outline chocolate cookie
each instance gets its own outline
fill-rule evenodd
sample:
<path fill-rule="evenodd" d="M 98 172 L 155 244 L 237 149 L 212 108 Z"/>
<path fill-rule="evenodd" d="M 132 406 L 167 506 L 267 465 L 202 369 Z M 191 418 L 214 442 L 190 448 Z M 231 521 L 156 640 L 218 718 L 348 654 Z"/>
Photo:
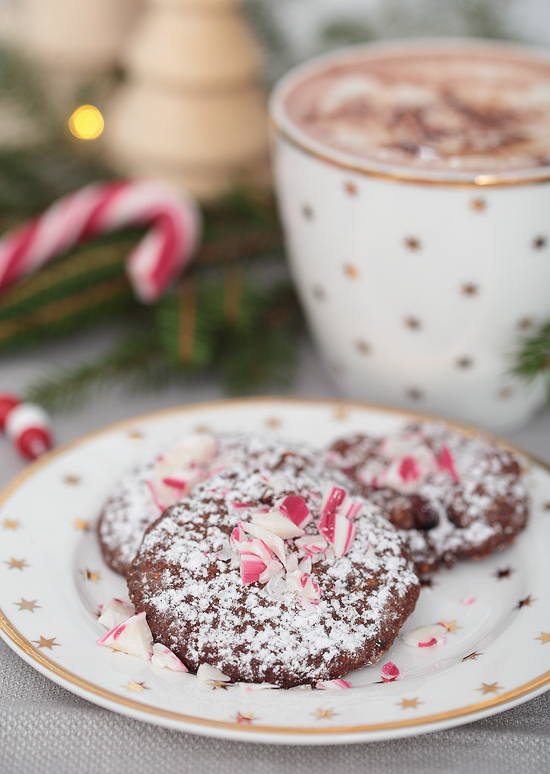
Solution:
<path fill-rule="evenodd" d="M 328 455 L 358 483 L 364 496 L 371 498 L 382 508 L 387 517 L 399 530 L 411 550 L 417 572 L 422 576 L 442 565 L 450 567 L 459 559 L 482 558 L 512 543 L 527 521 L 529 504 L 518 461 L 512 454 L 494 445 L 489 439 L 471 438 L 435 425 L 411 426 L 401 433 L 381 439 L 364 435 L 356 435 L 338 440 L 332 446 Z"/>
<path fill-rule="evenodd" d="M 282 440 L 272 435 L 253 433 L 230 433 L 214 435 L 206 434 L 185 436 L 163 453 L 155 453 L 126 472 L 116 484 L 101 513 L 97 528 L 100 545 L 106 564 L 116 572 L 125 575 L 148 526 L 156 520 L 166 508 L 184 498 L 197 483 L 201 482 L 214 472 L 226 466 L 241 467 L 250 471 L 260 466 L 283 476 L 308 467 L 325 481 L 330 477 L 337 483 L 346 484 L 346 479 L 332 463 L 326 463 L 322 454 L 304 444 Z"/>
<path fill-rule="evenodd" d="M 268 470 L 249 471 L 226 469 L 195 488 L 189 497 L 168 510 L 147 532 L 127 576 L 129 595 L 138 613 L 144 610 L 155 641 L 167 646 L 194 673 L 203 663 L 217 668 L 233 682 L 266 682 L 285 688 L 341 678 L 351 671 L 373 664 L 390 648 L 400 628 L 414 608 L 420 588 L 407 550 L 393 527 L 370 501 L 348 497 L 343 489 L 329 485 L 324 492 L 309 468 L 286 476 L 284 482 Z"/>

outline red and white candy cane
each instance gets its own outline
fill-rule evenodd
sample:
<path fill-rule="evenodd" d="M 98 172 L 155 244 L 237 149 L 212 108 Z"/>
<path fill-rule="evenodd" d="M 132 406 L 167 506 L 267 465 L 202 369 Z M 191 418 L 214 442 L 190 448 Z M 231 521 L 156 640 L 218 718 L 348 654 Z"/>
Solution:
<path fill-rule="evenodd" d="M 136 181 L 116 181 L 91 184 L 56 201 L 43 213 L 3 236 L 0 240 L 0 291 L 9 284 L 33 272 L 52 259 L 80 243 L 120 228 L 139 225 L 150 225 L 150 229 L 128 257 L 126 271 L 137 297 L 146 304 L 158 300 L 172 281 L 176 279 L 190 259 L 197 243 L 200 230 L 200 221 L 197 208 L 191 199 L 162 184 Z"/>
<path fill-rule="evenodd" d="M 35 404 L 24 402 L 16 395 L 9 393 L 1 393 L 0 398 L 0 430 L 4 431 L 21 455 L 28 459 L 35 459 L 52 448 L 52 440 L 49 417 L 43 409 Z"/>

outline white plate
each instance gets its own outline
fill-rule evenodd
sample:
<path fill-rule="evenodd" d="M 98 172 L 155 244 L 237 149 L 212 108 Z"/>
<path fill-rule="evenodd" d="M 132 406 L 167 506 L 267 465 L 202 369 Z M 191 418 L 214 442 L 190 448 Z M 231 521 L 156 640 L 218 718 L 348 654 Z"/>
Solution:
<path fill-rule="evenodd" d="M 155 669 L 148 663 L 94 644 L 104 631 L 95 620 L 98 605 L 126 593 L 124 581 L 105 567 L 99 552 L 93 527 L 105 498 L 119 474 L 153 447 L 204 426 L 217 430 L 268 430 L 286 437 L 324 444 L 350 431 L 387 432 L 420 415 L 346 402 L 268 398 L 228 401 L 182 407 L 120 423 L 56 451 L 29 467 L 0 497 L 0 624 L 2 637 L 29 664 L 60 685 L 98 705 L 141 720 L 184 731 L 246 741 L 295 744 L 333 744 L 394 738 L 450 727 L 497 713 L 546 690 L 550 681 L 550 561 L 550 470 L 526 455 L 533 506 L 529 526 L 513 547 L 484 561 L 463 564 L 433 576 L 433 585 L 423 588 L 417 608 L 404 629 L 441 621 L 450 623 L 445 646 L 420 650 L 408 648 L 398 639 L 379 665 L 351 674 L 352 689 L 339 691 L 260 691 L 248 693 L 235 686 L 220 690 L 198 682 L 195 676 Z M 403 678 L 394 683 L 380 683 L 381 665 L 390 660 L 399 666 Z"/>

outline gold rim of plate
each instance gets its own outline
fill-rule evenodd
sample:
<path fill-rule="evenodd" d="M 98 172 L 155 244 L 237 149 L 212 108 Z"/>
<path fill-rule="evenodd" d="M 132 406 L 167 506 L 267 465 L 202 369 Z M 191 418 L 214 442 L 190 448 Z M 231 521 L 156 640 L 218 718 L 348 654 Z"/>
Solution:
<path fill-rule="evenodd" d="M 550 683 L 550 670 L 512 690 L 493 698 L 448 711 L 404 720 L 357 725 L 335 726 L 322 728 L 309 726 L 293 727 L 239 724 L 235 722 L 215 721 L 166 710 L 130 699 L 100 687 L 82 678 L 41 653 L 17 629 L 0 608 L 0 629 L 32 660 L 81 691 L 91 693 L 116 704 L 151 715 L 207 728 L 235 729 L 240 732 L 319 736 L 357 734 L 423 726 L 479 713 L 522 697 Z M 0 509 L 11 495 L 29 478 L 53 459 L 91 440 L 123 428 L 134 426 L 138 423 L 146 423 L 171 414 L 191 413 L 212 408 L 241 405 L 306 403 L 331 408 L 356 409 L 401 416 L 424 422 L 429 421 L 439 423 L 470 437 L 488 438 L 502 448 L 510 449 L 550 473 L 550 465 L 520 448 L 467 425 L 425 413 L 356 401 L 335 399 L 288 397 L 260 397 L 240 399 L 223 399 L 209 402 L 197 403 L 152 412 L 113 424 L 83 436 L 48 453 L 33 463 L 13 480 L 0 494 Z"/>

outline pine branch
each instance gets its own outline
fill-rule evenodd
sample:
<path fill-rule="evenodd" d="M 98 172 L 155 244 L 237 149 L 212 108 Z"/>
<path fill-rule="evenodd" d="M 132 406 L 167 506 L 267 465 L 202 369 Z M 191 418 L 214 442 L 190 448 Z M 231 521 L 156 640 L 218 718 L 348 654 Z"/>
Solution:
<path fill-rule="evenodd" d="M 528 382 L 533 381 L 537 376 L 548 373 L 550 368 L 550 320 L 539 327 L 535 334 L 525 339 L 522 345 L 522 349 L 518 352 L 515 358 L 515 362 L 511 370 L 512 374 L 522 378 Z"/>

